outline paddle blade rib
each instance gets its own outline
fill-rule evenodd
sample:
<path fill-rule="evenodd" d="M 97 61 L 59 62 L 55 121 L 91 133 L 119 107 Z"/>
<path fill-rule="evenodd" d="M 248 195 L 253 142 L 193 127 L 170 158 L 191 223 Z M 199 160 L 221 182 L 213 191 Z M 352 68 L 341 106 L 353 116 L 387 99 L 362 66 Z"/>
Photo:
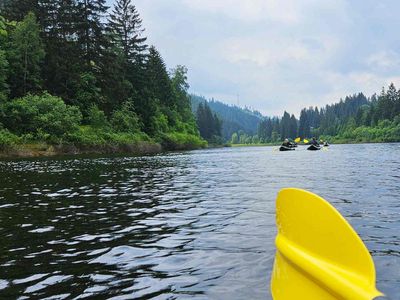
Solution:
<path fill-rule="evenodd" d="M 303 190 L 295 189 L 285 189 L 279 192 L 276 205 L 276 218 L 278 233 L 276 240 L 277 251 L 272 276 L 271 289 L 274 300 L 313 299 L 329 300 L 331 299 L 370 300 L 382 294 L 375 287 L 375 270 L 373 261 L 365 245 L 354 230 L 335 208 L 319 196 Z"/>

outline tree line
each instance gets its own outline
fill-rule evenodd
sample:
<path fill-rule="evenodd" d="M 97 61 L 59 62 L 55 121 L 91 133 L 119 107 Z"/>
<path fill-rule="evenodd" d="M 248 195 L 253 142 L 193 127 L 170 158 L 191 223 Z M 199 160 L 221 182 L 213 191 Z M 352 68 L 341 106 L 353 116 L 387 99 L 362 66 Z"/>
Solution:
<path fill-rule="evenodd" d="M 400 91 L 391 83 L 386 91 L 384 88 L 379 95 L 375 94 L 368 98 L 362 93 L 360 93 L 345 97 L 338 102 L 321 108 L 316 107 L 302 108 L 299 119 L 285 111 L 281 118 L 275 117 L 266 117 L 259 122 L 257 134 L 252 136 L 240 131 L 232 134 L 231 143 L 274 143 L 279 142 L 286 138 L 293 139 L 297 137 L 306 138 L 314 137 L 339 142 L 389 142 L 400 141 Z"/>
<path fill-rule="evenodd" d="M 222 123 L 220 119 L 215 112 L 213 113 L 210 108 L 207 102 L 201 103 L 200 102 L 198 106 L 196 113 L 196 118 L 201 137 L 205 139 L 209 142 L 215 144 L 219 144 L 223 143 L 221 133 L 222 127 Z"/>
<path fill-rule="evenodd" d="M 111 9 L 104 0 L 3 0 L 0 5 L 0 130 L 5 135 L 15 134 L 24 139 L 56 141 L 71 141 L 84 144 L 90 136 L 95 139 L 94 131 L 108 132 L 104 139 L 110 139 L 119 133 L 135 134 L 141 138 L 164 142 L 168 145 L 179 144 L 205 145 L 199 134 L 188 94 L 187 69 L 183 66 L 178 66 L 169 72 L 159 51 L 153 46 L 146 45 L 147 40 L 140 15 L 130 0 L 117 0 Z M 61 123 L 58 130 L 50 131 L 49 119 L 57 119 Z M 43 119 L 43 114 L 49 115 L 47 120 Z M 62 127 L 70 122 L 73 126 Z"/>
<path fill-rule="evenodd" d="M 221 136 L 224 141 L 230 141 L 232 134 L 241 131 L 247 135 L 252 136 L 258 133 L 257 132 L 258 124 L 263 117 L 260 112 L 250 109 L 246 107 L 242 108 L 234 105 L 229 105 L 213 99 L 207 100 L 204 97 L 195 95 L 191 95 L 193 113 L 197 114 L 197 109 L 200 103 L 207 103 L 212 112 L 216 113 L 217 116 L 222 124 L 221 129 Z"/>

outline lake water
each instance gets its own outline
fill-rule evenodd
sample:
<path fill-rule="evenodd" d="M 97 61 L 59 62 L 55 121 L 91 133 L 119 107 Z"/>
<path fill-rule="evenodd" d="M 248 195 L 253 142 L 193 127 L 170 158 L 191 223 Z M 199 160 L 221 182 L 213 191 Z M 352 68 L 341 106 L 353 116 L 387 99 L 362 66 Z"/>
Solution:
<path fill-rule="evenodd" d="M 0 161 L 0 299 L 82 299 L 87 298 L 136 299 L 270 299 L 269 284 L 274 255 L 275 219 L 275 201 L 278 190 L 285 187 L 304 188 L 320 195 L 332 203 L 350 222 L 370 249 L 376 264 L 378 287 L 394 299 L 400 295 L 400 144 L 370 144 L 366 145 L 333 145 L 326 151 L 306 151 L 304 146 L 289 152 L 278 152 L 275 147 L 254 147 L 205 150 L 144 157 L 73 158 Z"/>

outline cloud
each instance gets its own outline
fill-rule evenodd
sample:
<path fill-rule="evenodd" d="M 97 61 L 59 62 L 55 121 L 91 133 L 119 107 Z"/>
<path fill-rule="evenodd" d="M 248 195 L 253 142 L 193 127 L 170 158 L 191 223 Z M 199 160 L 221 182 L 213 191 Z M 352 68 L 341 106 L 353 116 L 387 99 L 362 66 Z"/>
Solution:
<path fill-rule="evenodd" d="M 392 50 L 382 50 L 376 53 L 372 53 L 367 59 L 366 62 L 369 67 L 373 69 L 382 70 L 389 70 L 394 68 L 398 69 L 400 65 L 400 54 Z"/>
<path fill-rule="evenodd" d="M 253 1 L 231 0 L 220 1 L 210 0 L 183 0 L 182 3 L 191 9 L 201 10 L 208 13 L 219 14 L 245 22 L 255 22 L 266 19 L 276 22 L 282 23 L 293 24 L 299 22 L 301 16 L 295 1 L 289 1 L 285 0 L 281 1 L 252 0 Z"/>
<path fill-rule="evenodd" d="M 240 103 L 260 110 L 267 115 L 281 114 L 285 109 L 298 115 L 303 106 L 320 106 L 337 101 L 342 97 L 362 91 L 367 95 L 380 91 L 381 87 L 393 82 L 399 86 L 400 44 L 395 38 L 400 22 L 396 12 L 400 9 L 400 3 L 391 0 L 386 4 L 371 0 L 359 1 L 329 0 L 325 1 L 315 0 L 248 0 L 136 0 L 135 3 L 142 17 L 150 43 L 157 46 L 170 68 L 179 63 L 189 67 L 189 80 L 191 91 L 236 105 L 238 93 Z"/>

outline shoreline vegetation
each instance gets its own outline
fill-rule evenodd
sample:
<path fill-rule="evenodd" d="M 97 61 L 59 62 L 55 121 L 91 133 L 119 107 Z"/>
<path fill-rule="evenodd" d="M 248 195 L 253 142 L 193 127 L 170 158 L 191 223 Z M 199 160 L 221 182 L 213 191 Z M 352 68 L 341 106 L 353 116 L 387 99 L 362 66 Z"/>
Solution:
<path fill-rule="evenodd" d="M 301 112 L 299 120 L 285 111 L 282 118 L 275 117 L 271 118 L 265 117 L 258 123 L 258 129 L 256 133 L 251 133 L 241 130 L 232 133 L 231 140 L 232 145 L 239 144 L 278 144 L 286 138 L 293 139 L 299 137 L 302 139 L 311 139 L 312 136 L 322 141 L 337 144 L 368 143 L 383 143 L 400 142 L 400 90 L 396 89 L 392 82 L 386 90 L 382 89 L 380 95 L 374 94 L 368 98 L 361 93 L 346 97 L 338 102 L 321 108 L 315 107 L 304 108 Z"/>
<path fill-rule="evenodd" d="M 155 46 L 147 45 L 141 18 L 131 0 L 116 0 L 112 8 L 107 6 L 106 0 L 96 0 L 89 7 L 86 1 L 76 0 L 64 2 L 50 0 L 31 5 L 23 1 L 7 1 L 0 3 L 0 157 L 29 157 L 80 154 L 121 154 L 144 155 L 168 151 L 204 148 L 219 140 L 214 136 L 220 132 L 220 124 L 215 116 L 216 130 L 210 132 L 199 125 L 200 120 L 192 112 L 186 66 L 181 65 L 169 70 Z M 201 115 L 203 121 L 209 121 L 208 111 Z M 211 136 L 203 136 L 203 131 Z"/>

